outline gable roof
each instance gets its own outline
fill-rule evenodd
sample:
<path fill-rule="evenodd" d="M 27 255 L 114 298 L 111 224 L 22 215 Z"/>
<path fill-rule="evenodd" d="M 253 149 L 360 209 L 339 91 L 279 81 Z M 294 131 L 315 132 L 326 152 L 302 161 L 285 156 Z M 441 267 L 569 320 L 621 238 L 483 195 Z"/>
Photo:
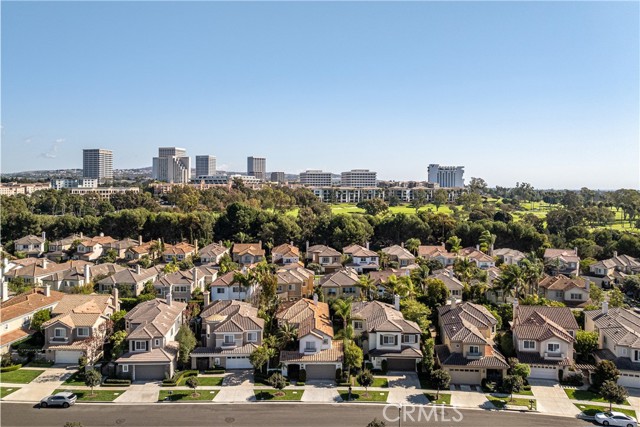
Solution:
<path fill-rule="evenodd" d="M 139 275 L 136 269 L 124 269 L 119 271 L 114 274 L 102 279 L 98 281 L 98 284 L 135 284 L 149 280 L 158 275 L 162 268 L 158 266 L 155 266 L 147 269 L 140 269 Z"/>
<path fill-rule="evenodd" d="M 393 256 L 399 259 L 405 259 L 414 260 L 415 256 L 409 251 L 403 247 L 399 245 L 392 245 L 394 246 L 387 247 L 382 249 L 382 252 L 386 253 L 391 256 Z"/>
<path fill-rule="evenodd" d="M 286 243 L 275 247 L 271 250 L 272 255 L 273 254 L 278 254 L 282 256 L 289 254 L 293 256 L 299 256 L 300 254 L 299 248 L 293 245 Z"/>
<path fill-rule="evenodd" d="M 456 258 L 458 254 L 448 252 L 445 247 L 443 243 L 442 245 L 432 246 L 427 246 L 421 245 L 418 249 L 418 256 L 427 259 L 435 258 L 436 257 L 441 256 L 445 258 Z"/>
<path fill-rule="evenodd" d="M 340 256 L 342 254 L 335 249 L 325 245 L 313 245 L 306 250 L 307 254 L 316 254 L 317 256 L 332 257 Z"/>
<path fill-rule="evenodd" d="M 321 338 L 323 334 L 333 338 L 333 328 L 329 313 L 329 307 L 327 303 L 321 302 L 314 303 L 314 301 L 309 299 L 304 298 L 292 303 L 284 304 L 280 310 L 276 313 L 276 318 L 280 321 L 296 326 L 298 331 L 298 338 L 302 338 L 310 333 Z"/>
<path fill-rule="evenodd" d="M 379 256 L 377 252 L 368 249 L 360 245 L 354 244 L 343 248 L 343 253 L 347 255 L 355 256 L 360 257 L 377 257 Z"/>
<path fill-rule="evenodd" d="M 0 304 L 0 321 L 6 322 L 12 319 L 22 317 L 27 314 L 47 307 L 60 301 L 65 294 L 57 291 L 50 291 L 50 295 L 46 297 L 44 289 L 34 289 L 28 292 L 17 295 L 5 301 Z"/>
<path fill-rule="evenodd" d="M 359 276 L 355 270 L 347 267 L 343 269 L 338 270 L 330 274 L 325 275 L 320 281 L 320 286 L 324 288 L 325 287 L 348 287 L 355 286 L 359 281 Z"/>
<path fill-rule="evenodd" d="M 514 309 L 514 319 L 512 329 L 519 339 L 527 339 L 539 341 L 545 340 L 554 336 L 567 342 L 571 343 L 575 341 L 573 337 L 566 330 L 575 330 L 579 329 L 577 322 L 571 310 L 567 307 L 528 306 L 518 305 Z"/>
<path fill-rule="evenodd" d="M 546 248 L 543 257 L 545 259 L 550 259 L 559 258 L 566 261 L 571 262 L 579 262 L 580 259 L 575 249 L 564 249 Z"/>
<path fill-rule="evenodd" d="M 232 250 L 233 254 L 240 256 L 247 254 L 254 256 L 264 256 L 266 251 L 262 248 L 260 243 L 234 243 Z"/>
<path fill-rule="evenodd" d="M 366 301 L 362 302 L 353 302 L 351 314 L 353 319 L 359 319 L 364 320 L 367 331 L 372 332 L 391 332 L 414 333 L 422 333 L 419 327 L 415 322 L 404 319 L 403 315 L 392 306 L 388 304 L 378 301 Z"/>
<path fill-rule="evenodd" d="M 483 306 L 468 302 L 463 302 L 452 307 L 448 305 L 438 307 L 439 323 L 448 337 L 452 341 L 460 341 L 466 343 L 477 343 L 492 344 L 491 340 L 485 338 L 480 329 L 491 329 L 497 325 L 497 321 L 493 315 Z"/>
<path fill-rule="evenodd" d="M 494 249 L 493 254 L 495 256 L 504 258 L 505 257 L 511 257 L 517 259 L 521 259 L 519 260 L 526 258 L 526 255 L 522 252 L 514 249 L 508 248 L 500 248 L 498 249 Z"/>
<path fill-rule="evenodd" d="M 25 245 L 40 245 L 44 243 L 46 241 L 42 237 L 33 235 L 28 235 L 19 239 L 15 240 L 14 244 Z"/>
<path fill-rule="evenodd" d="M 585 316 L 593 321 L 598 330 L 610 340 L 617 345 L 626 346 L 640 350 L 640 314 L 628 309 L 620 308 L 610 308 L 606 314 L 602 314 L 602 310 L 592 310 L 584 312 Z"/>
<path fill-rule="evenodd" d="M 441 272 L 429 277 L 436 279 L 441 280 L 449 290 L 460 290 L 464 289 L 464 284 L 458 279 L 454 276 L 452 270 L 446 270 L 446 272 Z"/>
<path fill-rule="evenodd" d="M 169 306 L 165 299 L 156 299 L 144 302 L 135 306 L 130 312 L 125 315 L 125 319 L 129 322 L 135 324 L 139 324 L 136 328 L 129 332 L 128 339 L 137 338 L 159 338 L 166 335 L 180 317 L 187 305 L 186 303 L 174 301 Z"/>
<path fill-rule="evenodd" d="M 113 296 L 108 294 L 93 294 L 89 295 L 75 294 L 65 294 L 52 311 L 52 318 L 41 325 L 45 328 L 58 322 L 60 322 L 71 328 L 81 326 L 89 327 L 95 325 L 96 321 L 102 317 L 106 319 L 105 313 L 109 307 L 115 309 L 113 302 Z"/>
<path fill-rule="evenodd" d="M 542 279 L 539 283 L 539 287 L 550 291 L 555 290 L 562 291 L 566 291 L 574 288 L 578 288 L 582 290 L 586 290 L 588 280 L 580 277 L 575 278 L 571 278 L 561 274 L 557 276 L 547 276 Z"/>
<path fill-rule="evenodd" d="M 240 332 L 250 330 L 260 330 L 264 329 L 264 319 L 259 317 L 257 309 L 250 304 L 245 302 L 234 300 L 219 300 L 213 302 L 203 309 L 200 315 L 203 321 L 209 324 L 212 332 Z"/>
<path fill-rule="evenodd" d="M 166 244 L 164 248 L 163 255 L 187 255 L 196 251 L 196 247 L 186 242 L 181 242 L 175 245 Z"/>
<path fill-rule="evenodd" d="M 229 286 L 233 284 L 234 280 L 234 274 L 238 271 L 230 271 L 218 277 L 209 285 L 212 286 Z"/>
<path fill-rule="evenodd" d="M 460 250 L 458 255 L 480 262 L 492 262 L 494 261 L 492 257 L 479 250 L 474 247 L 468 247 Z"/>
<path fill-rule="evenodd" d="M 206 246 L 202 248 L 199 252 L 200 257 L 216 257 L 220 256 L 229 251 L 229 250 L 226 246 L 216 243 L 211 244 Z"/>

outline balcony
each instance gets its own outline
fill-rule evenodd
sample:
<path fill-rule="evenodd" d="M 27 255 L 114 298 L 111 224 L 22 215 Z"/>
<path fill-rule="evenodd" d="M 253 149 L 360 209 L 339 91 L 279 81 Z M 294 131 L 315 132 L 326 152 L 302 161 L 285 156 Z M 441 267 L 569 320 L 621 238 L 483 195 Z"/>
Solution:
<path fill-rule="evenodd" d="M 564 359 L 566 355 L 564 353 L 558 352 L 546 352 L 545 351 L 544 356 L 545 359 L 560 360 Z"/>
<path fill-rule="evenodd" d="M 476 352 L 468 352 L 467 354 L 466 352 L 465 358 L 470 359 L 479 359 L 483 357 L 482 353 Z"/>
<path fill-rule="evenodd" d="M 52 337 L 49 339 L 49 343 L 52 344 L 65 344 L 69 343 L 69 337 Z"/>

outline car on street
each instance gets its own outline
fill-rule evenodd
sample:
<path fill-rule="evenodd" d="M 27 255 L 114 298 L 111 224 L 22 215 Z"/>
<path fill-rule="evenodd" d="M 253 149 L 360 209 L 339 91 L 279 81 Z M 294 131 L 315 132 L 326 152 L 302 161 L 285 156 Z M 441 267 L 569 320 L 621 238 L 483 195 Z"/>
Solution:
<path fill-rule="evenodd" d="M 600 424 L 606 426 L 634 427 L 637 427 L 637 420 L 633 417 L 632 417 L 620 412 L 613 411 L 609 412 L 600 412 L 595 415 L 595 421 Z"/>
<path fill-rule="evenodd" d="M 66 392 L 60 392 L 53 395 L 48 396 L 44 398 L 40 401 L 40 407 L 45 408 L 51 406 L 60 406 L 66 408 L 76 403 L 77 397 L 73 392 L 64 391 Z"/>

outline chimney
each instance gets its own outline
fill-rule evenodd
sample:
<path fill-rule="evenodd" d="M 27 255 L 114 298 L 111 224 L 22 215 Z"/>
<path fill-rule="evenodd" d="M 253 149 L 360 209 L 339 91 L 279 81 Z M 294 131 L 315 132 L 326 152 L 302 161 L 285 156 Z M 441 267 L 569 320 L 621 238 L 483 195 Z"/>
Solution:
<path fill-rule="evenodd" d="M 607 314 L 608 312 L 609 305 L 608 301 L 603 301 L 602 306 L 602 314 Z"/>
<path fill-rule="evenodd" d="M 492 256 L 493 256 L 494 249 L 494 245 L 493 242 L 490 246 L 489 251 L 489 255 Z"/>
<path fill-rule="evenodd" d="M 3 280 L 2 283 L 2 294 L 1 298 L 2 302 L 3 302 L 9 299 L 9 295 L 8 282 Z"/>
<path fill-rule="evenodd" d="M 366 249 L 369 250 L 370 248 L 370 243 L 368 240 L 366 243 Z"/>
<path fill-rule="evenodd" d="M 591 283 L 589 279 L 585 279 L 585 289 L 588 294 L 590 291 L 590 283 Z"/>
<path fill-rule="evenodd" d="M 42 268 L 46 270 L 48 266 L 48 260 L 47 258 L 43 258 L 42 263 Z"/>
<path fill-rule="evenodd" d="M 50 297 L 51 295 L 51 288 L 48 284 L 44 286 L 44 294 L 46 297 Z"/>
<path fill-rule="evenodd" d="M 193 267 L 192 271 L 194 283 L 194 287 L 198 288 L 198 289 L 200 288 L 198 284 L 198 271 L 197 267 Z"/>
<path fill-rule="evenodd" d="M 513 312 L 512 317 L 514 321 L 516 317 L 516 313 L 518 306 L 518 299 L 516 298 L 514 298 L 512 304 L 513 310 Z"/>
<path fill-rule="evenodd" d="M 207 307 L 210 303 L 210 293 L 209 291 L 205 291 L 204 293 L 203 291 L 204 303 L 204 307 Z"/>
<path fill-rule="evenodd" d="M 313 295 L 313 304 L 317 306 L 318 304 L 318 296 L 315 292 Z"/>
<path fill-rule="evenodd" d="M 169 286 L 168 291 L 166 294 L 166 304 L 170 306 L 172 305 L 172 301 L 171 286 L 170 288 Z"/>
<path fill-rule="evenodd" d="M 114 300 L 115 311 L 119 311 L 120 309 L 119 294 L 119 290 L 118 288 L 114 286 L 112 290 L 112 293 Z"/>
<path fill-rule="evenodd" d="M 79 234 L 79 238 L 82 239 L 83 239 L 83 232 L 80 232 Z"/>
<path fill-rule="evenodd" d="M 455 309 L 457 306 L 457 298 L 456 300 L 455 296 L 451 296 L 450 301 L 450 307 L 451 309 Z"/>
<path fill-rule="evenodd" d="M 104 232 L 100 232 L 99 235 L 100 237 L 104 237 Z"/>
<path fill-rule="evenodd" d="M 136 274 L 140 275 L 141 273 L 141 268 L 140 264 L 137 264 L 136 267 Z"/>
<path fill-rule="evenodd" d="M 43 240 L 46 240 L 46 233 L 47 232 L 43 231 L 41 236 Z"/>
<path fill-rule="evenodd" d="M 261 249 L 262 249 L 262 240 L 259 240 L 258 244 L 258 248 Z"/>
<path fill-rule="evenodd" d="M 305 252 L 308 252 L 309 248 L 309 242 L 307 239 L 306 244 L 306 248 Z"/>
<path fill-rule="evenodd" d="M 396 311 L 400 311 L 400 296 L 396 294 L 394 296 L 394 307 Z"/>
<path fill-rule="evenodd" d="M 199 249 L 198 244 L 198 239 L 196 239 L 194 240 L 195 254 L 197 254 Z"/>
<path fill-rule="evenodd" d="M 84 283 L 85 285 L 89 283 L 90 281 L 91 276 L 90 271 L 90 266 L 89 264 L 85 264 L 84 269 Z"/>
<path fill-rule="evenodd" d="M 577 245 L 575 248 L 574 246 L 574 251 L 577 257 L 578 251 Z"/>
<path fill-rule="evenodd" d="M 478 244 L 476 244 L 476 250 L 479 251 L 480 251 L 480 245 Z"/>
<path fill-rule="evenodd" d="M 292 241 L 291 240 L 289 244 L 291 245 L 289 246 L 294 246 L 294 242 Z"/>
<path fill-rule="evenodd" d="M 143 244 L 143 240 L 142 235 L 139 235 L 138 240 L 138 245 L 142 245 Z"/>
<path fill-rule="evenodd" d="M 617 251 L 614 251 L 613 254 L 613 258 L 617 258 L 618 254 Z"/>
<path fill-rule="evenodd" d="M 402 241 L 400 246 L 403 248 L 405 247 L 405 243 L 403 242 Z"/>

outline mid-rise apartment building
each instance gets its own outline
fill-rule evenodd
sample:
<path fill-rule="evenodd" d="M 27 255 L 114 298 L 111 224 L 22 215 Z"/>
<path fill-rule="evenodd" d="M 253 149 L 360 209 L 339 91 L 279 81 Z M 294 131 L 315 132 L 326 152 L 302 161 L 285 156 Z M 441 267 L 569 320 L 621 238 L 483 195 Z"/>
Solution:
<path fill-rule="evenodd" d="M 463 177 L 464 171 L 464 166 L 442 166 L 438 164 L 430 164 L 428 167 L 428 183 L 437 183 L 441 187 L 449 188 L 464 187 L 464 181 Z"/>
<path fill-rule="evenodd" d="M 102 182 L 113 179 L 113 153 L 111 150 L 101 149 L 83 149 L 83 178 L 89 178 L 96 179 Z"/>
<path fill-rule="evenodd" d="M 346 187 L 353 187 L 357 188 L 370 187 L 377 187 L 377 173 L 366 169 L 355 169 L 347 172 L 342 172 L 341 177 L 341 186 Z"/>

